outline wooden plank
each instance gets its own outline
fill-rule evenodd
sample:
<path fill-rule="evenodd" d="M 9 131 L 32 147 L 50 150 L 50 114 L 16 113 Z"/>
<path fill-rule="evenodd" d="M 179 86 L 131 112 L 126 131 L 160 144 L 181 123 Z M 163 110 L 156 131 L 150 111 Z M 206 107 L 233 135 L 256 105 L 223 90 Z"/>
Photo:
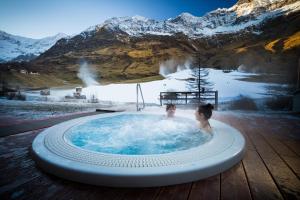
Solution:
<path fill-rule="evenodd" d="M 246 175 L 241 162 L 236 165 L 230 169 L 226 171 L 221 174 L 221 199 L 227 200 L 239 200 L 243 199 L 244 200 L 248 200 L 252 199 L 251 196 L 247 181 Z"/>
<path fill-rule="evenodd" d="M 259 199 L 263 200 L 268 199 L 283 199 L 283 198 L 275 183 L 272 178 L 260 157 L 259 156 L 256 151 L 248 150 L 243 160 L 243 162 L 248 181 L 253 199 Z"/>
<path fill-rule="evenodd" d="M 273 148 L 275 152 L 282 156 L 299 157 L 296 153 L 289 148 L 283 143 L 280 140 L 280 138 L 277 138 L 273 136 L 265 134 L 264 132 L 260 132 L 260 133 L 271 147 Z"/>
<path fill-rule="evenodd" d="M 115 111 L 111 111 L 103 110 L 105 111 L 94 112 L 80 113 L 63 116 L 56 117 L 39 120 L 33 120 L 18 124 L 19 125 L 14 125 L 2 126 L 0 130 L 0 137 L 3 137 L 16 134 L 44 128 L 49 127 L 62 122 L 73 119 L 81 117 L 100 114 L 102 113 L 113 112 Z"/>
<path fill-rule="evenodd" d="M 300 180 L 300 159 L 295 157 L 283 156 L 284 161 L 285 161 L 297 176 Z"/>
<path fill-rule="evenodd" d="M 221 115 L 217 113 L 214 113 L 213 116 L 214 119 L 221 121 L 235 128 L 242 133 L 245 138 L 246 142 L 246 148 L 251 150 L 255 150 L 255 149 L 254 145 L 253 145 L 248 137 L 248 136 L 245 132 L 241 122 L 240 120 L 231 116 L 227 115 Z"/>
<path fill-rule="evenodd" d="M 249 137 L 254 144 L 259 154 L 262 158 L 269 171 L 270 171 L 280 190 L 284 198 L 289 199 L 300 199 L 300 182 L 298 178 L 293 172 L 285 163 L 274 151 L 265 140 L 262 136 L 257 133 L 259 132 L 267 130 L 262 128 L 258 127 L 256 129 L 252 129 L 251 132 L 248 133 Z"/>
<path fill-rule="evenodd" d="M 4 192 L 11 189 L 12 187 L 16 187 L 25 183 L 41 175 L 35 168 L 35 163 L 32 159 L 29 152 L 29 148 L 33 139 L 38 132 L 34 131 L 27 134 L 20 135 L 19 137 L 14 136 L 10 136 L 1 138 L 0 145 L 1 146 L 6 148 L 1 149 L 0 152 L 1 165 L 0 170 L 0 192 Z"/>
<path fill-rule="evenodd" d="M 187 199 L 191 189 L 192 183 L 185 183 L 187 184 L 182 184 L 171 186 L 169 186 L 163 187 L 156 198 L 156 199 L 163 200 L 185 200 Z"/>
<path fill-rule="evenodd" d="M 23 157 L 17 156 L 19 157 L 14 157 L 6 161 L 7 166 L 3 168 L 1 168 L 0 173 L 0 186 L 6 185 L 10 184 L 14 182 L 17 182 L 26 178 L 30 180 L 33 177 L 40 176 L 41 174 L 36 172 L 35 164 L 34 162 L 29 156 L 27 151 L 25 151 Z"/>
<path fill-rule="evenodd" d="M 189 197 L 189 200 L 206 199 L 212 200 L 216 200 L 220 199 L 220 175 L 215 175 L 215 176 L 202 180 L 198 181 L 193 183 Z"/>
<path fill-rule="evenodd" d="M 6 191 L 0 195 L 3 199 L 41 199 L 41 197 L 45 198 L 50 196 L 52 191 L 55 188 L 51 187 L 52 183 L 49 181 L 48 177 L 44 176 L 39 177 L 32 180 L 28 183 L 25 183 L 16 187 L 15 187 L 10 190 Z"/>
<path fill-rule="evenodd" d="M 3 137 L 0 137 L 0 155 L 13 152 L 16 148 L 22 148 L 26 149 L 26 148 L 30 147 L 33 140 L 38 133 L 44 129 L 40 129 L 40 130 L 26 132 L 21 134 Z"/>
<path fill-rule="evenodd" d="M 278 137 L 268 134 L 263 133 L 265 132 L 260 132 L 260 133 L 263 137 L 265 140 L 271 147 L 279 156 L 282 160 L 286 162 L 286 163 L 297 176 L 299 179 L 300 171 L 300 157 L 293 151 L 289 148 L 283 143 L 281 142 L 280 137 Z"/>
<path fill-rule="evenodd" d="M 162 187 L 155 187 L 153 188 L 133 188 L 131 189 L 127 192 L 122 200 L 151 200 L 155 198 L 159 193 Z"/>
<path fill-rule="evenodd" d="M 298 160 L 293 159 L 292 161 L 289 160 L 289 166 L 287 166 L 283 160 L 278 156 L 274 158 L 270 155 L 277 153 L 270 151 L 270 147 L 263 148 L 269 145 L 265 143 L 258 145 L 260 139 L 253 136 L 257 130 L 252 127 L 256 127 L 260 129 L 259 133 L 260 132 L 270 132 L 270 125 L 271 123 L 274 129 L 280 128 L 284 128 L 281 126 L 283 126 L 289 130 L 288 124 L 280 123 L 273 123 L 273 119 L 269 118 L 265 119 L 268 125 L 262 126 L 259 122 L 253 123 L 248 123 L 254 120 L 253 119 L 257 121 L 261 119 L 255 117 L 251 117 L 247 116 L 247 120 L 239 118 L 237 119 L 231 115 L 229 116 L 217 116 L 223 121 L 228 123 L 228 119 L 232 119 L 235 124 L 238 123 L 238 126 L 245 130 L 247 135 L 249 135 L 251 142 L 255 144 L 254 149 L 258 148 L 259 153 L 262 153 L 264 162 L 265 162 L 268 169 L 271 173 L 275 180 L 277 185 L 278 185 L 281 192 L 285 198 L 299 198 L 299 180 L 297 176 L 293 172 L 294 171 L 299 173 Z M 296 144 L 295 140 L 292 140 L 293 148 L 294 152 L 299 152 L 300 144 Z M 287 159 L 291 159 L 293 158 L 288 157 L 284 157 Z M 293 171 L 289 167 L 293 166 Z M 285 148 L 285 154 L 288 152 Z M 282 140 L 283 144 L 286 140 Z M 287 136 L 285 135 L 279 135 L 282 136 Z M 283 150 L 280 152 L 283 153 Z"/>
<path fill-rule="evenodd" d="M 72 199 L 79 199 L 79 200 L 83 199 L 87 199 L 94 200 L 92 199 L 98 200 L 96 199 L 115 200 L 119 200 L 123 199 L 125 194 L 127 193 L 129 189 L 123 188 L 115 188 L 96 186 L 90 185 L 72 182 L 71 182 L 68 187 L 68 191 L 64 190 L 59 193 L 55 194 L 56 195 L 51 197 L 51 198 L 56 199 L 67 199 L 65 200 Z"/>
<path fill-rule="evenodd" d="M 95 188 L 97 189 L 92 189 L 91 192 L 86 192 L 84 193 L 88 196 L 84 198 L 81 199 L 100 200 L 98 199 L 113 200 L 119 200 L 123 199 L 125 194 L 126 194 L 127 190 L 128 189 L 118 188 L 100 187 Z M 73 196 L 74 198 L 74 195 Z"/>
<path fill-rule="evenodd" d="M 300 156 L 300 141 L 292 140 L 282 140 L 283 143 L 294 152 L 299 156 Z"/>
<path fill-rule="evenodd" d="M 270 122 L 270 118 L 269 120 L 263 119 L 261 119 L 260 122 L 263 123 L 267 130 L 260 132 L 264 137 L 276 151 L 278 153 L 283 156 L 299 156 L 300 158 L 300 140 L 295 139 L 295 136 L 296 137 L 300 138 L 299 134 L 295 133 L 295 130 L 299 130 L 300 128 L 300 119 L 298 125 L 299 126 L 296 126 L 294 121 L 293 120 L 281 119 L 278 123 L 277 119 L 273 120 L 272 121 L 273 126 L 269 126 Z M 295 128 L 291 128 L 292 125 Z M 288 144 L 290 140 L 291 144 Z"/>
<path fill-rule="evenodd" d="M 272 119 L 272 124 L 274 124 L 274 126 L 267 127 L 273 130 L 265 133 L 270 133 L 275 132 L 276 134 L 276 136 L 278 136 L 283 140 L 290 139 L 293 141 L 297 141 L 299 145 L 300 139 L 300 131 L 299 133 L 300 127 L 300 118 L 292 118 L 292 119 L 288 117 L 277 117 L 279 118 Z M 271 120 L 263 118 L 260 120 L 267 123 L 270 123 Z"/>

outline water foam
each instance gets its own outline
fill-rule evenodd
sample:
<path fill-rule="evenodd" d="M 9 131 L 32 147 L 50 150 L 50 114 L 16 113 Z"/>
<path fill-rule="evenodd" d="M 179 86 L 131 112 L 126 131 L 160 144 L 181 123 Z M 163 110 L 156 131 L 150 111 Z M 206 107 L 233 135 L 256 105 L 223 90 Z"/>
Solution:
<path fill-rule="evenodd" d="M 70 141 L 76 146 L 89 150 L 105 153 L 122 154 L 136 155 L 157 154 L 168 153 L 176 151 L 184 150 L 201 145 L 211 139 L 211 134 L 201 133 L 197 125 L 196 121 L 184 118 L 177 118 L 167 119 L 166 117 L 157 115 L 142 115 L 124 114 L 118 116 L 96 119 L 70 129 L 71 133 Z"/>

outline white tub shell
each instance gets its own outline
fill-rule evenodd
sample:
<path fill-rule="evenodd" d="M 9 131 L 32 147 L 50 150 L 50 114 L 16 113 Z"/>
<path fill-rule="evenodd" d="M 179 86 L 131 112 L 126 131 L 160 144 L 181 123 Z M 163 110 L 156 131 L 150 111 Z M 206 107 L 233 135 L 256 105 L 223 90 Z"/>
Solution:
<path fill-rule="evenodd" d="M 214 131 L 213 138 L 208 142 L 202 145 L 186 150 L 163 154 L 145 155 L 125 155 L 102 153 L 87 150 L 77 147 L 69 142 L 68 137 L 67 130 L 73 127 L 94 119 L 114 116 L 125 114 L 124 113 L 115 113 L 103 114 L 79 118 L 64 122 L 49 128 L 40 133 L 33 141 L 32 147 L 34 158 L 38 165 L 47 172 L 63 178 L 78 182 L 96 185 L 118 187 L 149 187 L 170 185 L 184 183 L 203 179 L 220 173 L 228 169 L 240 161 L 243 157 L 245 150 L 245 139 L 239 131 L 232 127 L 224 123 L 214 120 L 209 120 Z M 132 113 L 126 112 L 126 114 L 140 114 L 138 113 Z"/>

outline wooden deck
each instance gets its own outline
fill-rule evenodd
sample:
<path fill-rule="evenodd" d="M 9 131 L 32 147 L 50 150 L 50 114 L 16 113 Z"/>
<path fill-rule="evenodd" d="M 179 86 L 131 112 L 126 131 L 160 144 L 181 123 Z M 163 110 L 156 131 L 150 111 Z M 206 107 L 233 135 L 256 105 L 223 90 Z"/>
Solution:
<path fill-rule="evenodd" d="M 243 160 L 229 170 L 221 174 L 200 181 L 184 184 L 172 186 L 151 188 L 118 188 L 100 187 L 77 183 L 61 179 L 43 172 L 36 166 L 30 154 L 30 150 L 31 144 L 34 138 L 41 130 L 32 131 L 0 138 L 0 199 L 117 199 L 165 199 L 169 200 L 174 199 L 178 200 L 185 199 L 193 200 L 196 199 L 237 199 L 241 200 L 254 199 L 300 199 L 300 119 L 284 116 L 277 116 L 241 115 L 219 112 L 214 114 L 214 118 L 226 122 L 239 130 L 245 135 L 247 142 L 247 151 Z"/>
<path fill-rule="evenodd" d="M 62 122 L 81 117 L 94 115 L 106 113 L 119 112 L 119 110 L 112 110 L 98 109 L 94 112 L 88 112 L 72 114 L 61 116 L 35 120 L 23 120 L 23 122 L 14 122 L 13 118 L 11 121 L 13 122 L 11 122 L 5 121 L 1 123 L 0 124 L 0 137 L 2 137 L 16 134 L 21 133 L 28 131 L 40 129 L 49 127 Z"/>

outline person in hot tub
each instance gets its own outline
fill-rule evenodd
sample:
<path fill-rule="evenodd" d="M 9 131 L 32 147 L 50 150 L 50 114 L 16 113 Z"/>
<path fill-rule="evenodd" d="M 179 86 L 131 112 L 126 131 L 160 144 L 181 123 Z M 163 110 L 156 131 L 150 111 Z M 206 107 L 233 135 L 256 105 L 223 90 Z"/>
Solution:
<path fill-rule="evenodd" d="M 198 106 L 198 107 L 195 113 L 196 121 L 197 119 L 200 123 L 199 124 L 200 128 L 204 130 L 209 133 L 212 133 L 212 128 L 209 122 L 209 118 L 210 119 L 212 115 L 212 111 L 214 107 L 214 106 L 209 103 L 207 104 Z"/>
<path fill-rule="evenodd" d="M 173 118 L 175 116 L 176 106 L 173 104 L 167 104 L 166 108 L 167 118 Z"/>

